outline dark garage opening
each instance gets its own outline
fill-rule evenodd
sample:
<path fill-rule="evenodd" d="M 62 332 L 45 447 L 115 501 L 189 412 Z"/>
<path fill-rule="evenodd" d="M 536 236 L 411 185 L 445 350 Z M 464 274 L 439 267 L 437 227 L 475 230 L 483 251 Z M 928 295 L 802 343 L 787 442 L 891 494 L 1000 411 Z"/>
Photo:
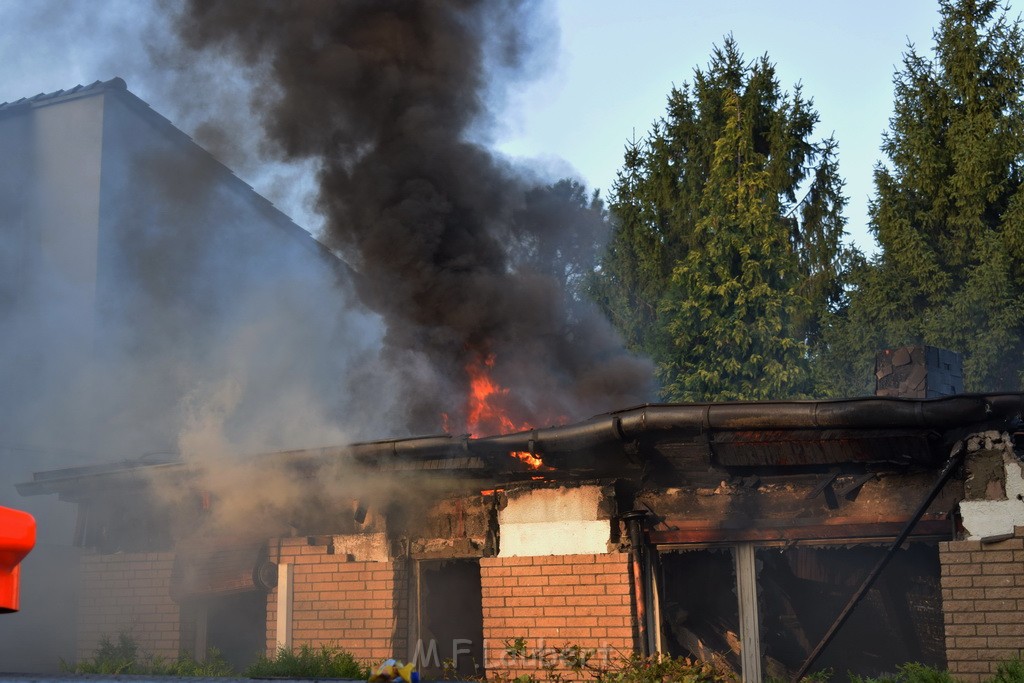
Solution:
<path fill-rule="evenodd" d="M 936 546 L 916 542 L 899 551 L 814 665 L 813 671 L 828 669 L 867 677 L 894 671 L 900 663 L 917 662 L 945 669 L 939 556 Z M 854 547 L 760 549 L 757 554 L 759 568 L 761 637 L 765 673 L 784 678 L 797 670 L 878 560 L 886 551 L 886 547 L 861 545 Z"/>
<path fill-rule="evenodd" d="M 260 654 L 266 652 L 267 606 L 267 594 L 261 591 L 248 591 L 211 598 L 207 604 L 207 645 L 218 650 L 235 671 L 243 671 L 257 659 Z"/>
<path fill-rule="evenodd" d="M 425 675 L 431 676 L 439 674 L 438 664 L 450 663 L 450 672 L 461 677 L 479 676 L 483 665 L 483 622 L 482 595 L 479 560 L 474 559 L 446 559 L 442 560 L 421 560 L 418 564 L 418 611 L 420 651 L 424 655 L 419 663 Z M 432 646 L 436 648 L 437 658 L 430 656 Z"/>
<path fill-rule="evenodd" d="M 861 544 L 844 546 L 798 546 L 786 548 L 760 548 L 756 550 L 757 607 L 763 677 L 790 681 L 879 559 L 887 552 L 886 546 Z M 917 541 L 900 549 L 815 663 L 811 672 L 828 670 L 871 677 L 894 672 L 902 663 L 915 662 L 940 668 L 946 668 L 938 551 L 936 545 Z M 689 656 L 740 672 L 740 620 L 733 549 L 721 548 L 661 551 L 662 581 L 661 609 L 663 649 L 675 656 Z"/>

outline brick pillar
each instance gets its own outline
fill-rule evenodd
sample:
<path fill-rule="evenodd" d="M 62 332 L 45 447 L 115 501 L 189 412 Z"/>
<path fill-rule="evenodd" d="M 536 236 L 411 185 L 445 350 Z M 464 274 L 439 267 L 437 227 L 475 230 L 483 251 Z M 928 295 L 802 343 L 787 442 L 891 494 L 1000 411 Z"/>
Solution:
<path fill-rule="evenodd" d="M 528 650 L 575 645 L 597 651 L 594 662 L 619 655 L 627 656 L 635 650 L 629 556 L 624 553 L 485 558 L 481 560 L 485 664 L 488 673 L 502 672 L 514 677 L 523 674 L 538 674 L 537 664 L 507 657 L 505 642 L 521 637 L 526 639 Z"/>
<path fill-rule="evenodd" d="M 407 628 L 408 618 L 408 583 L 405 563 L 393 560 L 371 561 L 349 561 L 347 554 L 329 552 L 329 545 L 310 545 L 305 537 L 282 539 L 278 555 L 272 559 L 279 563 L 287 563 L 293 566 L 292 638 L 294 649 L 302 645 L 339 647 L 352 653 L 356 659 L 377 662 L 391 657 L 406 658 L 408 650 Z M 271 655 L 276 648 L 277 592 L 277 587 L 268 594 L 267 625 L 267 649 Z"/>
<path fill-rule="evenodd" d="M 170 596 L 170 583 L 174 554 L 170 552 L 144 553 L 84 554 L 81 563 L 81 584 L 79 594 L 77 655 L 79 659 L 91 657 L 104 636 L 115 642 L 122 631 L 134 638 L 142 653 L 173 659 L 179 655 L 180 610 Z"/>
<path fill-rule="evenodd" d="M 939 544 L 946 649 L 949 671 L 960 680 L 970 683 L 989 679 L 1001 662 L 1024 655 L 1024 527 L 1016 526 L 1012 538 L 984 544 L 979 541 L 952 541 Z"/>

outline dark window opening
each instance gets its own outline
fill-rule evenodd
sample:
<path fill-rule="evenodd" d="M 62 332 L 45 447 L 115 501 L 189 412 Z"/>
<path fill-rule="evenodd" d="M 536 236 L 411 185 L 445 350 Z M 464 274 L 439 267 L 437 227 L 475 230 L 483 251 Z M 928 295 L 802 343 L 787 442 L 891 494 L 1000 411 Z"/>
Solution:
<path fill-rule="evenodd" d="M 260 591 L 247 591 L 191 600 L 181 603 L 181 649 L 202 661 L 210 649 L 216 649 L 224 660 L 237 672 L 242 672 L 267 650 L 267 593 Z"/>
<path fill-rule="evenodd" d="M 899 664 L 914 661 L 944 669 L 945 663 L 938 552 L 934 546 L 913 544 L 897 553 L 812 668 L 812 672 L 826 669 L 868 677 L 895 671 Z M 765 675 L 791 678 L 887 548 L 861 546 L 849 548 L 820 548 L 762 549 L 757 552 L 759 568 L 761 638 Z"/>
<path fill-rule="evenodd" d="M 483 629 L 482 594 L 479 562 L 474 559 L 423 560 L 419 562 L 418 599 L 418 642 L 414 646 L 420 668 L 426 677 L 437 675 L 448 660 L 454 672 L 461 677 L 480 675 L 483 664 Z"/>
<path fill-rule="evenodd" d="M 665 552 L 661 556 L 663 583 L 661 610 L 663 626 L 663 649 L 673 656 L 684 656 L 717 663 L 738 673 L 740 666 L 739 612 L 737 600 L 734 555 L 731 548 Z"/>
<path fill-rule="evenodd" d="M 81 503 L 79 507 L 75 533 L 75 542 L 77 546 L 94 548 L 102 554 L 111 554 L 119 552 L 156 552 L 169 550 L 173 547 L 170 525 L 165 515 L 149 501 L 138 495 L 121 493 L 108 502 Z"/>

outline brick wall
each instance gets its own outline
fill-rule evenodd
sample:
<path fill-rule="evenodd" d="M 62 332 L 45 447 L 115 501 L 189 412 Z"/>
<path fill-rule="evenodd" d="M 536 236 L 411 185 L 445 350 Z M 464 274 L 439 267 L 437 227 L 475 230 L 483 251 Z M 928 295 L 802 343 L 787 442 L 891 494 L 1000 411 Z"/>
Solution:
<path fill-rule="evenodd" d="M 989 678 L 1000 662 L 1024 655 L 1024 527 L 1015 527 L 1014 537 L 1000 542 L 983 544 L 979 541 L 952 541 L 939 544 L 942 573 L 941 578 L 947 659 L 950 672 L 964 681 L 979 681 Z"/>
<path fill-rule="evenodd" d="M 127 632 L 133 637 L 143 653 L 169 658 L 178 657 L 180 617 L 178 605 L 170 598 L 170 582 L 174 553 L 148 553 L 87 554 L 82 557 L 77 630 L 77 656 L 82 659 L 93 655 L 102 637 L 106 636 L 116 641 L 119 632 Z"/>
<path fill-rule="evenodd" d="M 489 558 L 481 559 L 481 570 L 485 663 L 488 672 L 506 672 L 514 676 L 531 672 L 529 664 L 507 657 L 504 642 L 526 637 L 529 650 L 574 645 L 598 651 L 598 657 L 613 656 L 616 652 L 627 655 L 634 650 L 633 614 L 628 554 L 616 554 Z"/>
<path fill-rule="evenodd" d="M 326 545 L 309 545 L 305 538 L 282 539 L 279 553 L 273 560 L 280 563 L 290 563 L 294 566 L 293 627 L 293 648 L 303 645 L 339 647 L 352 653 L 358 659 L 373 663 L 394 656 L 405 658 L 408 650 L 407 630 L 408 618 L 408 584 L 406 567 L 400 562 L 348 561 L 347 555 L 329 554 Z M 268 652 L 273 653 L 276 648 L 277 588 L 268 594 L 267 625 Z"/>

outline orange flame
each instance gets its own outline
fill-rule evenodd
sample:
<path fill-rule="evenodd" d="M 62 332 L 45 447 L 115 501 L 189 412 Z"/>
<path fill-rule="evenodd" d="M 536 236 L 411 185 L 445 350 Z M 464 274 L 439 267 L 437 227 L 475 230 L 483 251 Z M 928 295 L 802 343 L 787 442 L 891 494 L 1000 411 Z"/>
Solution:
<path fill-rule="evenodd" d="M 543 464 L 542 459 L 538 456 L 527 451 L 514 451 L 509 454 L 527 464 L 532 469 L 539 469 Z"/>
<path fill-rule="evenodd" d="M 500 404 L 500 399 L 509 394 L 509 389 L 501 386 L 489 375 L 495 364 L 495 354 L 474 354 L 473 358 L 466 364 L 465 369 L 469 379 L 469 393 L 467 397 L 466 430 L 472 438 L 486 432 L 504 434 L 529 430 L 533 427 L 527 423 L 517 423 L 512 420 Z M 525 451 L 514 451 L 509 454 L 526 464 L 531 469 L 537 470 L 543 466 L 541 456 Z M 442 424 L 445 431 L 450 432 L 450 419 L 448 413 L 442 413 Z"/>
<path fill-rule="evenodd" d="M 508 395 L 509 390 L 496 383 L 490 376 L 490 370 L 494 367 L 495 357 L 493 353 L 483 357 L 477 356 L 468 363 L 465 368 L 470 381 L 470 389 L 467 408 L 467 430 L 471 436 L 477 436 L 479 432 L 493 430 L 499 434 L 503 434 L 526 430 L 532 428 L 527 424 L 515 424 L 495 400 Z"/>

